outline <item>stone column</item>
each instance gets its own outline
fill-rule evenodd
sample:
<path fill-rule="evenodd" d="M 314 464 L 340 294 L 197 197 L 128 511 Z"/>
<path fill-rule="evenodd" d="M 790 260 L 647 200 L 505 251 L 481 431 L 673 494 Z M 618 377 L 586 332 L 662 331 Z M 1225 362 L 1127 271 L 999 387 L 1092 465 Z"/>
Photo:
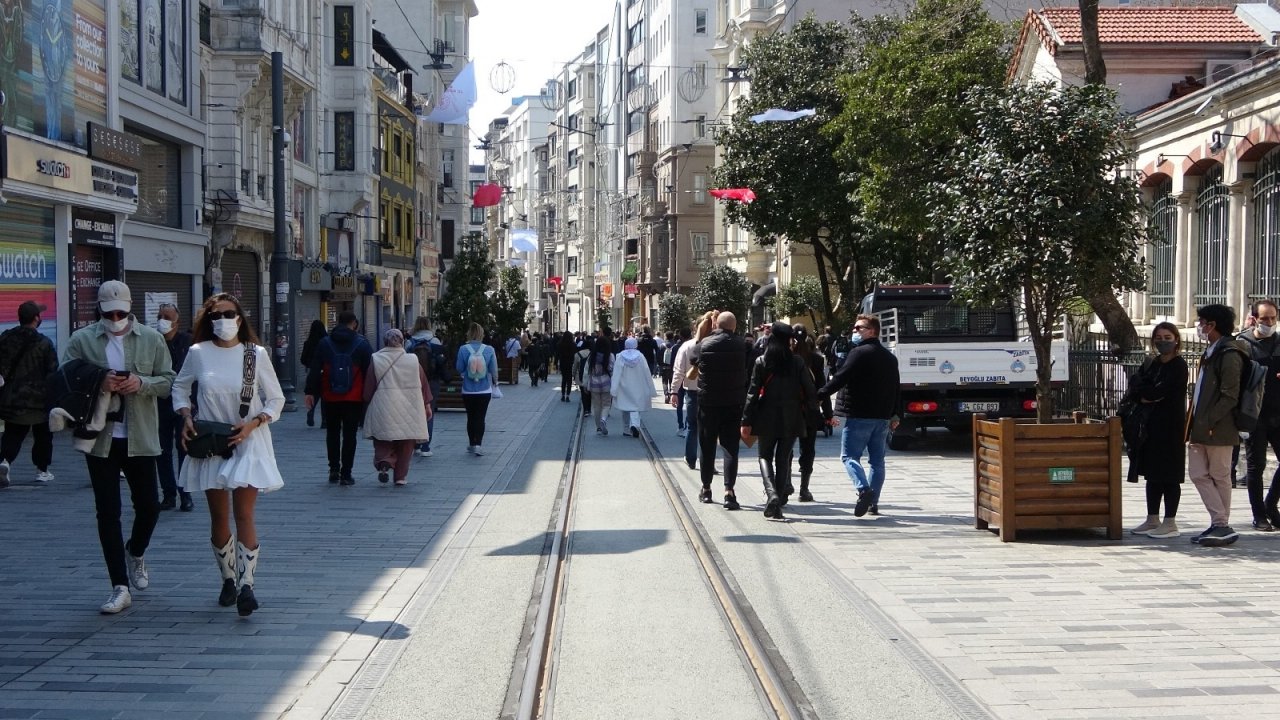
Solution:
<path fill-rule="evenodd" d="M 1229 218 L 1228 263 L 1230 270 L 1227 289 L 1229 303 L 1237 310 L 1238 318 L 1243 319 L 1251 302 L 1250 295 L 1253 289 L 1254 263 L 1254 244 L 1252 194 L 1253 180 L 1242 180 L 1229 186 Z"/>
<path fill-rule="evenodd" d="M 1175 248 L 1174 322 L 1181 326 L 1188 324 L 1194 317 L 1195 310 L 1193 295 L 1198 263 L 1199 232 L 1194 211 L 1195 194 L 1194 190 L 1185 190 L 1176 196 L 1177 204 L 1177 236 L 1174 240 Z"/>

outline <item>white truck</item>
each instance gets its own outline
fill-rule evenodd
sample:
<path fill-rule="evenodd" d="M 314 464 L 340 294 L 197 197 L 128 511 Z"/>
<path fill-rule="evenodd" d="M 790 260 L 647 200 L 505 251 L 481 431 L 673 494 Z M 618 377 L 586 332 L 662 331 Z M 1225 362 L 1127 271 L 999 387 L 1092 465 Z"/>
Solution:
<path fill-rule="evenodd" d="M 1036 359 L 1030 340 L 1019 333 L 1019 322 L 1011 306 L 992 308 L 971 307 L 955 300 L 950 285 L 880 286 L 862 300 L 862 313 L 876 315 L 881 321 L 880 341 L 897 357 L 901 382 L 900 423 L 889 443 L 896 450 L 906 449 L 915 434 L 929 427 L 945 427 L 956 433 L 969 432 L 974 413 L 984 413 L 990 417 L 1033 417 L 1036 412 Z M 1067 345 L 1064 339 L 1055 339 L 1052 346 L 1052 381 L 1056 388 L 1067 383 Z"/>

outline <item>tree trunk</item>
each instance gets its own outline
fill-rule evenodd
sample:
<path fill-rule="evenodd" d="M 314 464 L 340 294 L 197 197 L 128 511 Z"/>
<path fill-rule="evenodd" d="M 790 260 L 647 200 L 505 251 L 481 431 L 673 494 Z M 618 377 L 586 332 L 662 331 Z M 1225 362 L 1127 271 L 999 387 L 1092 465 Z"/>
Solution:
<path fill-rule="evenodd" d="M 1142 349 L 1142 344 L 1132 320 L 1108 287 L 1093 292 L 1086 298 L 1095 314 L 1097 314 L 1108 334 L 1109 340 L 1115 349 L 1120 352 Z"/>
<path fill-rule="evenodd" d="M 1048 423 L 1053 417 L 1052 396 L 1052 320 L 1044 317 L 1044 307 L 1030 287 L 1023 286 L 1023 307 L 1036 361 L 1036 385 L 1037 423 Z"/>
<path fill-rule="evenodd" d="M 1098 26 L 1099 0 L 1079 0 L 1079 4 L 1082 40 L 1085 66 L 1085 81 L 1089 84 L 1106 84 L 1107 74 L 1105 63 L 1101 51 Z"/>
<path fill-rule="evenodd" d="M 827 273 L 824 255 L 825 249 L 821 244 L 820 238 L 814 237 L 811 242 L 817 267 L 819 283 L 821 288 L 824 313 L 829 323 L 833 314 L 833 305 L 831 296 L 829 279 Z"/>

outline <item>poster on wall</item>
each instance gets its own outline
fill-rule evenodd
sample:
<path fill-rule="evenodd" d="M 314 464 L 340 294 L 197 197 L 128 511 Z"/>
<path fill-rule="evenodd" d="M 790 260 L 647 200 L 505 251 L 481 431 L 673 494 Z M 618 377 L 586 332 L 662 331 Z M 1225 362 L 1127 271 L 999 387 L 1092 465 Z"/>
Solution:
<path fill-rule="evenodd" d="M 49 139 L 85 147 L 86 128 L 89 121 L 106 124 L 106 28 L 104 0 L 0 0 L 0 87 L 7 94 L 2 116 L 6 125 Z"/>
<path fill-rule="evenodd" d="M 142 0 L 142 62 L 144 84 L 147 89 L 163 95 L 164 86 L 163 31 L 161 0 Z"/>
<path fill-rule="evenodd" d="M 184 10 L 184 0 L 165 0 L 165 10 L 164 14 L 165 28 L 164 42 L 165 50 L 166 85 L 169 99 L 179 103 L 185 103 L 186 49 L 184 26 L 185 15 Z"/>
<path fill-rule="evenodd" d="M 42 324 L 39 331 L 56 343 L 58 312 L 56 298 L 56 271 L 53 216 L 52 210 L 10 203 L 0 213 L 4 231 L 0 236 L 0 332 L 16 325 L 18 307 L 24 302 L 33 301 L 46 306 L 46 310 L 41 314 Z"/>
<path fill-rule="evenodd" d="M 119 4 L 120 13 L 120 51 L 121 73 L 123 78 L 136 82 L 140 82 L 140 52 L 139 19 L 138 15 L 139 7 L 136 2 L 125 1 Z"/>

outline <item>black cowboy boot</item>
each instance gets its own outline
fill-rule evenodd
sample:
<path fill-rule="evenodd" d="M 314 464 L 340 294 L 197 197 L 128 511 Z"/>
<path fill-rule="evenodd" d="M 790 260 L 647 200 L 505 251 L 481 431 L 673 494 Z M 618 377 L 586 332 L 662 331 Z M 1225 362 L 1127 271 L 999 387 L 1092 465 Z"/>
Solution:
<path fill-rule="evenodd" d="M 801 473 L 800 486 L 798 498 L 799 502 L 812 502 L 815 500 L 809 490 L 809 484 L 811 471 L 802 471 Z"/>
<path fill-rule="evenodd" d="M 763 488 L 766 496 L 766 506 L 764 510 L 764 517 L 774 519 L 782 519 L 780 500 L 775 484 L 774 470 L 771 463 L 766 458 L 760 458 L 759 463 L 761 471 Z"/>

